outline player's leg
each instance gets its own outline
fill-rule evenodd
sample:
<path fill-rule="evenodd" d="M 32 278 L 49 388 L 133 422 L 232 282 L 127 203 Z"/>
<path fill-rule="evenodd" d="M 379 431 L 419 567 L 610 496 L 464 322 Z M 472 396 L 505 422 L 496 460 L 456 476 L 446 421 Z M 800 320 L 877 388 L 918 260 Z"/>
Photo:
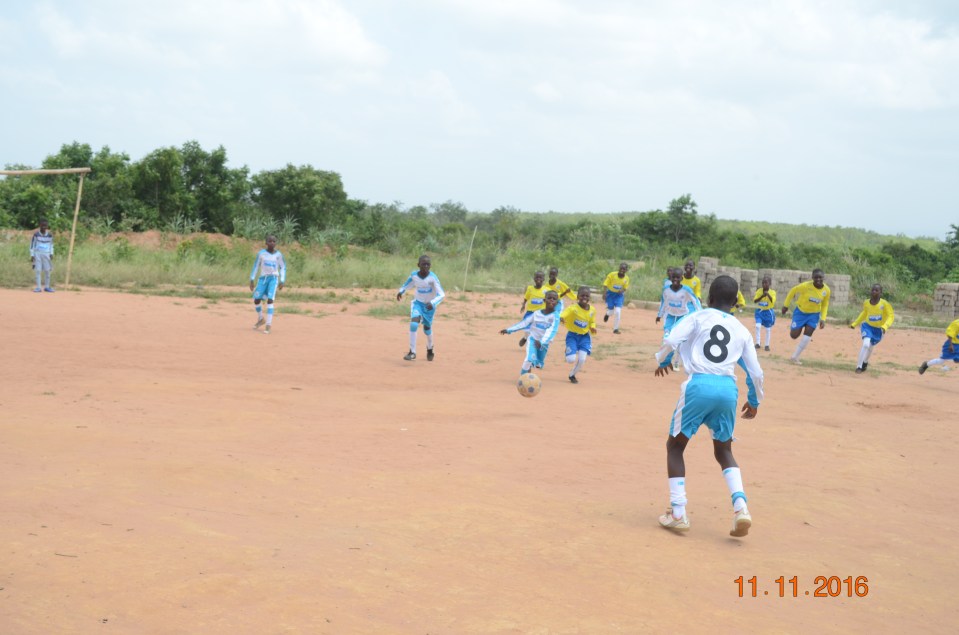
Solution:
<path fill-rule="evenodd" d="M 798 336 L 800 330 L 802 333 L 794 353 L 790 359 L 797 364 L 801 364 L 799 358 L 808 345 L 813 335 L 818 324 L 818 317 L 813 314 L 807 315 L 803 313 L 802 322 L 797 329 L 797 319 L 795 316 L 792 324 L 793 328 L 791 332 L 791 337 L 795 340 Z"/>
<path fill-rule="evenodd" d="M 417 332 L 422 318 L 418 315 L 413 315 L 410 320 L 409 327 L 409 351 L 404 357 L 405 360 L 410 361 L 415 360 L 416 355 Z"/>
<path fill-rule="evenodd" d="M 670 508 L 659 519 L 660 525 L 666 528 L 681 531 L 689 530 L 689 523 L 686 514 L 687 499 L 685 485 L 685 471 L 684 452 L 689 440 L 683 433 L 668 436 L 666 445 L 667 453 L 667 470 L 670 499 Z"/>
<path fill-rule="evenodd" d="M 959 345 L 954 345 L 950 352 L 950 347 L 951 341 L 947 338 L 943 344 L 941 353 L 939 357 L 922 363 L 919 369 L 919 375 L 923 374 L 930 367 L 944 364 L 951 360 L 959 364 Z"/>
<path fill-rule="evenodd" d="M 623 296 L 619 295 L 617 299 L 616 304 L 613 311 L 614 311 L 613 332 L 618 334 L 621 317 L 623 301 Z"/>
<path fill-rule="evenodd" d="M 268 298 L 267 301 L 266 317 L 264 333 L 269 334 L 271 330 L 275 309 L 275 304 L 273 298 Z"/>
<path fill-rule="evenodd" d="M 863 336 L 862 341 L 861 348 L 859 352 L 857 360 L 856 373 L 862 373 L 864 370 L 864 365 L 868 360 L 871 353 L 871 340 L 869 336 Z"/>

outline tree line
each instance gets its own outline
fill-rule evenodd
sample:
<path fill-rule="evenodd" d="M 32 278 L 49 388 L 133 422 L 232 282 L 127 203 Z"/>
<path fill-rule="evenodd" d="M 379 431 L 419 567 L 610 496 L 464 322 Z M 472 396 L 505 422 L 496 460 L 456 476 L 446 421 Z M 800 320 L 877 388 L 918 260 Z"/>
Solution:
<path fill-rule="evenodd" d="M 623 259 L 680 260 L 703 255 L 718 257 L 724 264 L 753 268 L 822 269 L 851 275 L 866 287 L 877 279 L 899 285 L 911 292 L 930 293 L 936 281 L 959 281 L 959 226 L 951 225 L 944 241 L 913 241 L 897 238 L 881 239 L 862 229 L 863 240 L 846 240 L 839 244 L 797 239 L 796 232 L 808 236 L 811 232 L 772 230 L 760 223 L 755 228 L 699 212 L 697 204 L 688 193 L 675 198 L 664 209 L 616 214 L 540 214 L 503 206 L 489 212 L 472 211 L 454 201 L 407 207 L 400 203 L 374 203 L 348 198 L 339 173 L 289 164 L 282 168 L 251 174 L 247 167 L 231 168 L 223 146 L 207 152 L 195 140 L 178 147 L 159 148 L 136 162 L 124 153 L 75 142 L 46 157 L 40 167 L 50 169 L 89 166 L 93 171 L 85 178 L 82 202 L 82 232 L 104 234 L 120 231 L 212 232 L 260 239 L 267 233 L 277 234 L 282 242 L 321 243 L 345 255 L 353 247 L 395 254 L 417 253 L 463 254 L 471 245 L 475 267 L 506 263 L 525 268 L 554 263 L 584 271 Z M 0 179 L 0 226 L 24 229 L 35 227 L 39 218 L 46 217 L 55 230 L 69 229 L 76 193 L 76 180 L 59 176 L 37 175 Z M 30 166 L 7 165 L 7 169 L 26 169 Z"/>

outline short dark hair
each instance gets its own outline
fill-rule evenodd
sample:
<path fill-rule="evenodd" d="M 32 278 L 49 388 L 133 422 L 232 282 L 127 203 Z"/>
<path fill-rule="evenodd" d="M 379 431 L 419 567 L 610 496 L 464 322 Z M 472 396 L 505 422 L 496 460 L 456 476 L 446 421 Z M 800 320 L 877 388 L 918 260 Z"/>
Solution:
<path fill-rule="evenodd" d="M 739 286 L 735 279 L 727 275 L 720 275 L 712 281 L 709 290 L 709 304 L 711 305 L 715 303 L 720 305 L 733 306 L 737 301 Z"/>
<path fill-rule="evenodd" d="M 49 224 L 47 219 L 45 218 L 40 218 L 38 222 L 38 224 Z"/>

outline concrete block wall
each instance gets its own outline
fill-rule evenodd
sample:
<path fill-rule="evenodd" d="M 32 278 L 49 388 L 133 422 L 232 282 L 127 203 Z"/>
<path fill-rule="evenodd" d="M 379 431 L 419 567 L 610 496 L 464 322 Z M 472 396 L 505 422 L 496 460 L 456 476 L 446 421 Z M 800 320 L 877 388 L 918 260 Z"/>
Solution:
<path fill-rule="evenodd" d="M 768 269 L 753 270 L 722 266 L 717 258 L 700 257 L 696 273 L 703 282 L 703 300 L 707 299 L 709 285 L 718 275 L 729 275 L 737 281 L 746 300 L 750 303 L 764 276 L 769 275 L 771 279 L 771 288 L 777 291 L 777 308 L 781 308 L 783 301 L 791 288 L 797 284 L 811 279 L 811 271 Z M 847 306 L 850 301 L 850 290 L 851 276 L 838 274 L 825 274 L 825 281 L 832 291 L 830 306 Z"/>
<path fill-rule="evenodd" d="M 952 319 L 959 317 L 959 283 L 941 283 L 936 286 L 934 293 L 933 306 L 933 311 L 935 315 Z"/>

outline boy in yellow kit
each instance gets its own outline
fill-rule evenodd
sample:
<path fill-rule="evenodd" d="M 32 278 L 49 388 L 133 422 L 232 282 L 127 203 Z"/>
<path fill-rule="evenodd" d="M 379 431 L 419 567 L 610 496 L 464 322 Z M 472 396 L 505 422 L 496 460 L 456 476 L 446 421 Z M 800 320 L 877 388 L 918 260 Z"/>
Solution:
<path fill-rule="evenodd" d="M 591 335 L 596 333 L 595 309 L 590 305 L 591 292 L 589 286 L 579 286 L 577 294 L 577 303 L 562 310 L 561 321 L 567 329 L 565 356 L 566 362 L 574 365 L 569 377 L 571 383 L 578 384 L 576 374 L 581 370 L 591 352 Z"/>
<path fill-rule="evenodd" d="M 610 272 L 606 277 L 602 285 L 607 308 L 603 321 L 608 322 L 610 315 L 614 314 L 613 334 L 620 334 L 619 326 L 625 294 L 629 287 L 630 282 L 629 277 L 626 273 L 628 269 L 628 263 L 621 262 L 617 271 Z"/>
<path fill-rule="evenodd" d="M 796 339 L 802 336 L 794 353 L 789 359 L 794 363 L 801 366 L 800 356 L 810 341 L 817 327 L 824 328 L 827 314 L 831 291 L 824 281 L 824 274 L 822 270 L 817 268 L 812 271 L 812 280 L 801 283 L 793 287 L 787 295 L 782 308 L 782 315 L 786 315 L 793 300 L 795 297 L 795 306 L 790 327 L 790 338 Z"/>
<path fill-rule="evenodd" d="M 755 313 L 756 332 L 755 339 L 755 347 L 758 351 L 760 347 L 760 341 L 761 329 L 765 329 L 766 336 L 765 341 L 765 351 L 770 351 L 771 330 L 776 318 L 775 310 L 776 298 L 776 291 L 771 288 L 771 276 L 765 274 L 761 284 L 761 288 L 756 291 L 753 301 L 757 306 Z"/>
<path fill-rule="evenodd" d="M 544 285 L 548 290 L 552 290 L 556 292 L 561 303 L 567 297 L 571 300 L 575 299 L 572 289 L 564 282 L 558 278 L 558 268 L 554 266 L 549 268 L 548 273 L 548 278 L 544 284 Z"/>
<path fill-rule="evenodd" d="M 922 375 L 931 366 L 943 364 L 950 360 L 959 365 L 959 318 L 951 323 L 947 328 L 946 333 L 947 338 L 942 347 L 940 357 L 922 363 L 919 369 L 919 374 Z"/>
<path fill-rule="evenodd" d="M 894 321 L 894 312 L 891 304 L 881 298 L 882 292 L 882 286 L 878 283 L 873 285 L 871 289 L 870 298 L 864 301 L 862 311 L 856 319 L 849 325 L 852 329 L 861 324 L 862 347 L 859 354 L 855 373 L 860 374 L 866 370 L 873 349 L 881 340 L 884 334 Z"/>
<path fill-rule="evenodd" d="M 524 298 L 521 304 L 521 312 L 523 315 L 523 319 L 530 316 L 534 312 L 545 308 L 545 294 L 549 289 L 544 285 L 545 275 L 542 271 L 536 271 L 533 276 L 534 285 L 528 285 L 524 294 Z M 529 328 L 525 328 L 525 335 L 520 338 L 519 345 L 522 348 L 526 343 L 529 332 Z"/>

